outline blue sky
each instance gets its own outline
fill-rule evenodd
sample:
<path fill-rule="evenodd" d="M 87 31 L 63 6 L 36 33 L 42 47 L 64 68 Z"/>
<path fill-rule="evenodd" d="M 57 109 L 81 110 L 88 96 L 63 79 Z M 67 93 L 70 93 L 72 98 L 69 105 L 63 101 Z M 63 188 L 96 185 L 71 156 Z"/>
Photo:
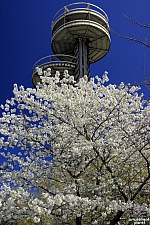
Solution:
<path fill-rule="evenodd" d="M 32 78 L 32 66 L 37 60 L 45 56 L 52 54 L 51 45 L 51 24 L 53 17 L 58 10 L 64 6 L 74 2 L 71 0 L 54 0 L 56 1 L 48 0 L 1 0 L 0 3 L 0 103 L 4 103 L 6 99 L 10 99 L 12 96 L 13 84 L 23 85 L 26 87 L 32 87 L 31 76 Z M 146 54 L 146 72 L 148 77 L 150 69 L 150 65 L 149 61 L 150 57 L 150 49 L 136 43 L 123 40 L 111 33 L 111 47 L 109 53 L 100 61 L 91 65 L 91 76 L 97 75 L 101 76 L 105 70 L 109 72 L 110 83 L 118 84 L 122 81 L 126 83 L 142 82 L 144 78 L 143 65 L 144 54 Z M 133 34 L 137 38 L 144 39 L 145 33 L 150 41 L 150 30 L 145 29 L 133 24 L 122 16 L 120 12 L 122 12 L 131 18 L 135 19 L 141 23 L 146 24 L 150 23 L 150 0 L 93 0 L 89 2 L 99 6 L 106 12 L 109 18 L 110 28 L 122 35 L 132 36 Z M 144 93 L 149 95 L 149 89 L 143 89 Z"/>

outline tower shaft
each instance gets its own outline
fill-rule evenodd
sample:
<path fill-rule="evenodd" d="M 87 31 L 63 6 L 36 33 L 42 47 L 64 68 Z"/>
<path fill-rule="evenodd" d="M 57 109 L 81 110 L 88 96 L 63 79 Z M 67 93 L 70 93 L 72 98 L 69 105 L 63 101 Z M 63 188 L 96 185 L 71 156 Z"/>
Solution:
<path fill-rule="evenodd" d="M 75 61 L 76 67 L 74 74 L 75 80 L 77 80 L 77 81 L 82 77 L 85 75 L 90 76 L 90 66 L 88 58 L 88 43 L 87 39 L 83 38 L 79 38 L 78 41 L 77 45 L 75 47 L 75 51 L 74 53 L 75 57 Z"/>

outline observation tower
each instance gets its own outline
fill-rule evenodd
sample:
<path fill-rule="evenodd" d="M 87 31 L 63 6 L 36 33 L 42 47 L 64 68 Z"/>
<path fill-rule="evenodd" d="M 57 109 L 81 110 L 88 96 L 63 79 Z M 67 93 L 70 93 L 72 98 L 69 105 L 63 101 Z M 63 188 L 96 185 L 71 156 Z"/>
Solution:
<path fill-rule="evenodd" d="M 51 75 L 54 76 L 56 71 L 60 72 L 62 78 L 64 70 L 68 70 L 69 74 L 74 76 L 74 79 L 77 81 L 86 74 L 90 79 L 90 64 L 94 63 L 98 61 L 104 57 L 108 53 L 110 46 L 110 32 L 107 14 L 100 8 L 94 4 L 82 2 L 77 2 L 65 6 L 58 11 L 55 15 L 52 22 L 52 36 L 51 45 L 54 55 L 47 56 L 42 58 L 35 63 L 33 67 L 32 81 L 34 86 L 40 81 L 40 77 L 37 72 L 35 68 L 37 67 L 41 68 L 46 71 L 49 66 L 51 69 Z"/>

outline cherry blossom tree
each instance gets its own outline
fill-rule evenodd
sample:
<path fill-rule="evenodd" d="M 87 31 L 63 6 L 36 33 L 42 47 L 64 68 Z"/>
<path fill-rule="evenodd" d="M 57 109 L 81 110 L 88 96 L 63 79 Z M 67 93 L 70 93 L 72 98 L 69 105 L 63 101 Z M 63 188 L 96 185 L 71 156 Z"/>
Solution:
<path fill-rule="evenodd" d="M 0 138 L 1 156 L 5 159 L 3 163 L 0 167 L 0 180 L 1 184 L 0 195 L 0 221 L 8 221 L 16 223 L 22 220 L 30 220 L 39 223 L 45 217 L 54 224 L 86 225 L 103 224 L 115 225 L 116 224 L 132 224 L 135 218 L 142 218 L 145 222 L 150 216 L 149 201 L 150 169 L 150 156 L 149 152 L 150 148 L 150 103 L 144 100 L 143 95 L 138 95 L 138 86 L 126 87 L 123 82 L 118 86 L 104 83 L 108 81 L 107 72 L 105 72 L 102 78 L 92 78 L 87 83 L 87 77 L 81 78 L 78 84 L 65 70 L 63 79 L 58 78 L 60 75 L 58 71 L 54 77 L 50 77 L 50 68 L 47 72 L 37 68 L 42 84 L 38 84 L 36 89 L 18 87 L 15 83 L 13 92 L 14 97 L 6 101 L 6 105 L 1 105 L 3 112 L 0 121 Z"/>

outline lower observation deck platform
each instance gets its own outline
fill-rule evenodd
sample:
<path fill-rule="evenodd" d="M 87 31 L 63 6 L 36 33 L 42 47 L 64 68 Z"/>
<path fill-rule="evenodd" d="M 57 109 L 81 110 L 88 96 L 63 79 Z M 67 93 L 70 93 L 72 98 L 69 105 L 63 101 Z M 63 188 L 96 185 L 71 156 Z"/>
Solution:
<path fill-rule="evenodd" d="M 74 71 L 76 66 L 75 62 L 74 64 L 75 57 L 67 55 L 63 55 L 59 54 L 60 55 L 52 55 L 44 57 L 40 59 L 35 63 L 33 67 L 32 80 L 33 85 L 36 87 L 36 85 L 40 82 L 41 82 L 40 76 L 37 71 L 36 68 L 37 67 L 42 69 L 42 71 L 46 71 L 49 68 L 51 68 L 51 76 L 54 76 L 57 70 L 58 71 L 60 72 L 60 76 L 63 77 L 64 70 L 68 70 L 69 75 L 74 75 Z M 59 60 L 58 57 L 61 58 L 63 58 L 63 60 Z"/>

